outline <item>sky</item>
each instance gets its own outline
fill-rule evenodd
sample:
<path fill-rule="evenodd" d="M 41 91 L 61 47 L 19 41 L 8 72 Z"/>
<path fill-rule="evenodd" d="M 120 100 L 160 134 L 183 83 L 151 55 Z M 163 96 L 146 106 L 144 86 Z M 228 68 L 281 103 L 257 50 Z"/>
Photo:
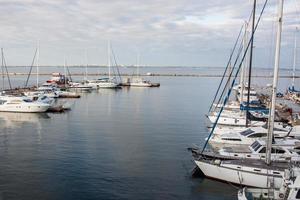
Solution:
<path fill-rule="evenodd" d="M 216 0 L 212 1 L 202 0 L 0 0 L 0 42 L 8 65 L 30 65 L 35 49 L 39 43 L 40 50 L 39 65 L 63 65 L 65 58 L 69 65 L 82 65 L 87 63 L 91 65 L 107 65 L 107 52 L 108 40 L 110 42 L 119 64 L 128 65 L 134 65 L 137 61 L 137 55 L 140 55 L 140 65 L 155 66 L 194 66 L 221 67 L 225 66 L 241 26 L 248 19 L 252 9 L 253 0 Z M 276 34 L 276 25 L 275 21 L 278 0 L 270 0 L 259 27 L 255 39 L 254 63 L 258 67 L 269 67 L 273 65 L 274 49 L 274 42 Z M 292 67 L 295 28 L 299 25 L 300 17 L 300 0 L 285 0 L 281 63 L 285 67 Z M 257 14 L 260 12 L 264 0 L 258 0 Z M 298 60 L 300 66 L 300 55 Z"/>

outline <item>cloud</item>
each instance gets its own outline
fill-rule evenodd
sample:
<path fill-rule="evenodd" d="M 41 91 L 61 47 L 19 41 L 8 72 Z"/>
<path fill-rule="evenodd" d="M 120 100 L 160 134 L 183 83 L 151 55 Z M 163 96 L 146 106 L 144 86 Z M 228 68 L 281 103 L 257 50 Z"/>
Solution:
<path fill-rule="evenodd" d="M 85 49 L 89 49 L 90 62 L 94 64 L 106 64 L 106 41 L 111 40 L 119 59 L 119 63 L 128 64 L 134 64 L 137 50 L 141 51 L 145 64 L 152 65 L 168 65 L 221 66 L 225 64 L 230 50 L 244 20 L 248 18 L 252 8 L 251 1 L 237 0 L 230 0 L 226 1 L 220 0 L 211 1 L 197 0 L 146 0 L 142 1 L 138 0 L 50 0 L 0 0 L 1 23 L 0 38 L 1 45 L 5 48 L 12 65 L 27 65 L 31 59 L 38 39 L 41 45 L 41 64 L 48 65 L 62 64 L 64 55 L 69 55 L 72 59 L 71 63 L 78 64 L 82 61 Z M 299 15 L 295 4 L 300 7 L 296 1 L 291 0 L 285 4 L 285 42 L 286 46 L 291 46 L 293 29 L 299 21 Z M 260 42 L 258 46 L 267 48 L 269 42 L 264 42 L 265 38 L 270 38 L 270 29 L 274 21 L 275 3 L 271 2 L 262 24 L 256 41 Z M 258 0 L 258 11 L 262 5 L 263 0 Z M 265 64 L 261 61 L 260 65 Z"/>

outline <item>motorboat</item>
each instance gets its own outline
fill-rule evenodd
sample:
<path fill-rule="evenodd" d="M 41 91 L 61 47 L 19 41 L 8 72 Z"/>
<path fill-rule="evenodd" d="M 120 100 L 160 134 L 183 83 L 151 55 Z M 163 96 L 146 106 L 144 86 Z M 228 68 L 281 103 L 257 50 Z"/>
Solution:
<path fill-rule="evenodd" d="M 33 101 L 26 97 L 20 96 L 22 97 L 10 96 L 0 96 L 0 112 L 19 112 L 34 113 L 45 112 L 49 109 L 50 105 L 46 103 L 38 101 Z"/>

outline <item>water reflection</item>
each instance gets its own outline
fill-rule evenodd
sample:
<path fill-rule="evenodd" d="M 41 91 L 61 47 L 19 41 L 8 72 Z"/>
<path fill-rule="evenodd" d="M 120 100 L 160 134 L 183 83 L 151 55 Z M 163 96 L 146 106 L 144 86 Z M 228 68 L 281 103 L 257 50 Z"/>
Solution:
<path fill-rule="evenodd" d="M 1 127 L 6 128 L 16 128 L 21 127 L 25 124 L 29 123 L 30 124 L 39 124 L 40 120 L 50 118 L 50 116 L 46 113 L 17 113 L 7 112 L 3 112 L 1 113 L 0 114 L 0 123 Z"/>

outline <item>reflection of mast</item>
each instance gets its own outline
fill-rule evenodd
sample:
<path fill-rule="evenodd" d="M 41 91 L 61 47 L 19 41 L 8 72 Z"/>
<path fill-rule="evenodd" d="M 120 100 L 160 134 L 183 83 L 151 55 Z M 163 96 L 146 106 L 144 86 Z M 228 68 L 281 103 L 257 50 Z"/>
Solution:
<path fill-rule="evenodd" d="M 270 111 L 268 122 L 268 133 L 266 157 L 266 163 L 269 164 L 271 163 L 271 148 L 273 141 L 273 135 L 275 111 L 276 98 L 278 79 L 278 75 L 280 60 L 280 56 L 281 38 L 282 26 L 283 6 L 283 1 L 285 0 L 279 0 L 280 4 L 278 8 L 278 21 L 277 32 L 276 43 L 275 56 L 274 75 L 272 87 L 272 98 L 271 102 Z"/>
<path fill-rule="evenodd" d="M 296 64 L 297 60 L 297 36 L 298 28 L 296 27 L 294 42 L 294 54 L 293 67 L 292 82 L 292 88 L 294 91 L 295 77 Z"/>

